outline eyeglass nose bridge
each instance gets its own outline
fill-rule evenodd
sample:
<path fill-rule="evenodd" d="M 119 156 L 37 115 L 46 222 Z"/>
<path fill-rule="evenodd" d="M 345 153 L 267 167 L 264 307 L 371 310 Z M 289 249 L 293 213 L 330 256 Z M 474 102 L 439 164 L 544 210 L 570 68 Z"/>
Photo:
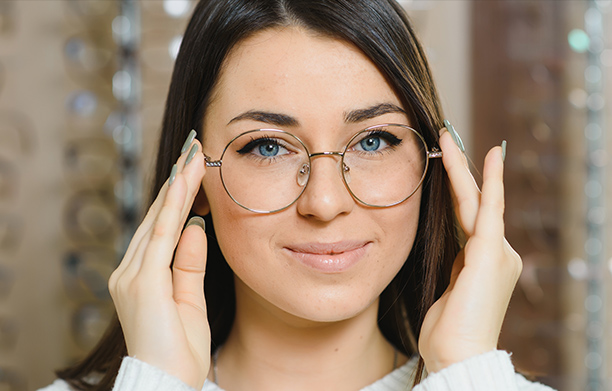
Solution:
<path fill-rule="evenodd" d="M 329 151 L 325 151 L 327 152 L 320 152 L 309 154 L 309 160 L 313 158 L 313 157 L 328 156 L 340 156 L 341 158 L 343 172 L 343 176 L 349 173 L 350 171 L 350 167 L 348 167 L 344 161 L 345 152 Z M 345 179 L 347 179 L 346 176 Z"/>
<path fill-rule="evenodd" d="M 304 163 L 298 173 L 298 184 L 301 186 L 305 186 L 309 180 L 311 168 L 310 165 L 312 159 L 317 157 L 326 156 L 338 156 L 341 158 L 342 166 L 342 175 L 346 185 L 350 182 L 350 176 L 348 176 L 350 169 L 344 162 L 345 153 L 336 151 L 326 151 L 322 152 L 310 153 L 308 155 L 309 160 L 308 163 Z"/>
<path fill-rule="evenodd" d="M 344 152 L 327 151 L 325 152 L 321 152 L 313 153 L 308 155 L 309 157 L 310 158 L 322 156 L 337 156 L 344 157 Z"/>

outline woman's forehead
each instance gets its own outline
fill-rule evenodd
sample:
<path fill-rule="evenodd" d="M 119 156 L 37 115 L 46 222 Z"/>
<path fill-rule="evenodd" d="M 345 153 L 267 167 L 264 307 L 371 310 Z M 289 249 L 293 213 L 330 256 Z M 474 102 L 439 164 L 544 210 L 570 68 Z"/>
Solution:
<path fill-rule="evenodd" d="M 353 45 L 344 41 L 315 34 L 298 27 L 264 30 L 238 44 L 227 57 L 208 110 L 206 121 L 217 121 L 216 126 L 225 125 L 240 113 L 251 110 L 280 111 L 300 118 L 313 116 L 330 121 L 340 120 L 347 111 L 370 106 L 376 103 L 387 102 L 401 106 L 400 102 L 384 76 L 367 56 Z"/>

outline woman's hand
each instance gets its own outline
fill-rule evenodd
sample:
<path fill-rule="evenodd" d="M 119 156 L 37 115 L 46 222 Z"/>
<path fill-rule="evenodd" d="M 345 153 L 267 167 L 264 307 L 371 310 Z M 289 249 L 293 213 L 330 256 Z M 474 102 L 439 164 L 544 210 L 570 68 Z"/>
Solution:
<path fill-rule="evenodd" d="M 502 150 L 499 146 L 494 148 L 486 155 L 483 173 L 483 188 L 480 192 L 470 172 L 465 157 L 454 143 L 449 132 L 445 130 L 439 139 L 443 154 L 443 162 L 451 182 L 458 219 L 466 235 L 467 242 L 454 261 L 450 284 L 443 295 L 427 312 L 419 337 L 419 348 L 427 369 L 431 373 L 471 357 L 496 349 L 503 320 L 514 288 L 522 269 L 522 260 L 504 238 L 504 207 L 503 166 Z"/>
<path fill-rule="evenodd" d="M 197 389 L 201 388 L 208 374 L 210 365 L 210 337 L 203 286 L 206 261 L 207 243 L 202 220 L 198 216 L 181 232 L 205 173 L 205 165 L 200 143 L 196 140 L 187 153 L 183 153 L 176 164 L 176 173 L 164 185 L 135 234 L 122 261 L 109 280 L 109 287 L 124 334 L 129 355 L 159 368 Z"/>

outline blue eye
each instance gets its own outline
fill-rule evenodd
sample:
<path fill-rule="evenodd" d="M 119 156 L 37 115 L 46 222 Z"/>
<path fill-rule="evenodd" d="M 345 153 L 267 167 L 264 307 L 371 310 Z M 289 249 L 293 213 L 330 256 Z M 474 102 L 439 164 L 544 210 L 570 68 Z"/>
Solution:
<path fill-rule="evenodd" d="M 366 151 L 370 152 L 378 150 L 381 144 L 381 140 L 380 137 L 367 137 L 359 142 L 359 144 L 364 151 Z"/>
<path fill-rule="evenodd" d="M 280 139 L 265 136 L 257 139 L 253 139 L 240 149 L 237 152 L 242 155 L 255 157 L 269 159 L 280 157 L 290 152 L 283 144 L 287 144 Z"/>
<path fill-rule="evenodd" d="M 391 133 L 384 130 L 379 129 L 368 133 L 353 146 L 354 150 L 362 152 L 375 153 L 386 151 L 401 144 L 402 140 Z"/>
<path fill-rule="evenodd" d="M 273 157 L 279 154 L 280 147 L 278 144 L 274 143 L 267 143 L 265 144 L 260 144 L 258 148 L 259 153 L 261 156 L 268 157 Z"/>

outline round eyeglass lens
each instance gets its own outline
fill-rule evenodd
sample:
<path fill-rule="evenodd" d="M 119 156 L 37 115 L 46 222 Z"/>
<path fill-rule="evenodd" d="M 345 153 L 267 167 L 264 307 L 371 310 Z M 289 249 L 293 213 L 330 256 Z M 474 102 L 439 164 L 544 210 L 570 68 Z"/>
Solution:
<path fill-rule="evenodd" d="M 225 189 L 236 203 L 249 210 L 262 213 L 274 212 L 286 208 L 298 199 L 305 187 L 309 176 L 309 158 L 307 150 L 301 141 L 291 134 L 278 130 L 271 130 L 262 129 L 251 131 L 240 135 L 229 143 L 222 155 L 221 178 Z"/>
<path fill-rule="evenodd" d="M 424 177 L 427 167 L 427 148 L 424 140 L 415 130 L 409 127 L 400 125 L 380 125 L 363 130 L 354 136 L 348 144 L 344 152 L 343 165 L 343 174 L 345 183 L 355 198 L 367 206 L 382 207 L 396 205 L 410 197 L 419 187 Z"/>

